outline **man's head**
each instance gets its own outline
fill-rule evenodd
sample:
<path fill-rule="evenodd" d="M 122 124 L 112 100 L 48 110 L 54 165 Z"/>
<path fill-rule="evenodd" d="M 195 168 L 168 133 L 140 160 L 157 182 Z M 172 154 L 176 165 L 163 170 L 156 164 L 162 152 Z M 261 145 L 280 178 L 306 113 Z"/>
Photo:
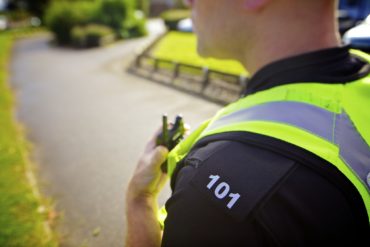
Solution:
<path fill-rule="evenodd" d="M 192 7 L 193 13 L 193 20 L 195 31 L 198 37 L 198 51 L 201 55 L 206 57 L 227 58 L 237 59 L 245 64 L 245 53 L 250 52 L 261 45 L 265 44 L 266 49 L 271 49 L 271 43 L 275 42 L 278 48 L 281 42 L 291 42 L 295 40 L 298 42 L 301 37 L 309 38 L 309 34 L 316 36 L 321 33 L 320 37 L 312 37 L 313 42 L 317 42 L 313 39 L 326 39 L 327 32 L 332 32 L 333 26 L 335 29 L 334 18 L 335 20 L 334 11 L 336 4 L 336 0 L 187 0 L 188 4 Z"/>
<path fill-rule="evenodd" d="M 234 47 L 236 42 L 243 42 L 244 37 L 241 36 L 242 33 L 250 33 L 255 25 L 251 19 L 253 12 L 249 13 L 250 4 L 254 4 L 253 10 L 255 10 L 258 14 L 270 0 L 192 0 L 191 5 L 193 10 L 192 15 L 195 31 L 198 37 L 198 51 L 201 55 L 222 58 L 229 58 L 231 54 L 229 54 Z"/>

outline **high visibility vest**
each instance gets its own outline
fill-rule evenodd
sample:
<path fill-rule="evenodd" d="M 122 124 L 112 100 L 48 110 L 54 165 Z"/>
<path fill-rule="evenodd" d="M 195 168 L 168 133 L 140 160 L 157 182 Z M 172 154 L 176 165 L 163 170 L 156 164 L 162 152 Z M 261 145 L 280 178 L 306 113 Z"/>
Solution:
<path fill-rule="evenodd" d="M 370 215 L 370 75 L 361 79 L 343 84 L 306 83 L 297 83 L 279 86 L 243 98 L 223 108 L 211 119 L 205 122 L 186 139 L 178 145 L 168 155 L 168 172 L 171 177 L 177 163 L 185 157 L 195 143 L 205 137 L 222 133 L 242 131 L 255 133 L 275 138 L 300 147 L 318 156 L 332 164 L 349 179 L 361 195 L 367 210 L 368 218 Z M 370 55 L 357 51 L 351 51 L 357 55 L 370 62 Z"/>

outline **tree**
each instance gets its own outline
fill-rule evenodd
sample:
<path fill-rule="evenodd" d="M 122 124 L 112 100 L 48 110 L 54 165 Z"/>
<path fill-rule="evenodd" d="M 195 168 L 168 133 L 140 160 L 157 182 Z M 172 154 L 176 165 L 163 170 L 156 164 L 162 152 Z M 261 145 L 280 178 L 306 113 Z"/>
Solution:
<path fill-rule="evenodd" d="M 8 9 L 11 10 L 25 10 L 38 17 L 42 18 L 44 14 L 44 12 L 48 4 L 51 0 L 9 0 L 8 3 Z"/>

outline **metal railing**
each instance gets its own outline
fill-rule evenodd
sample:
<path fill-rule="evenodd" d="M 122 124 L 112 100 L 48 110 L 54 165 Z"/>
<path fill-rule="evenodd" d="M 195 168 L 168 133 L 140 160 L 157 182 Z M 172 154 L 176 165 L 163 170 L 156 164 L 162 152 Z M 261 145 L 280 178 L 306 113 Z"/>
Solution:
<path fill-rule="evenodd" d="M 160 40 L 165 35 L 162 35 L 139 54 L 136 57 L 131 69 L 137 72 L 143 70 L 147 72 L 146 75 L 152 78 L 161 75 L 162 80 L 159 82 L 194 93 L 218 103 L 225 104 L 229 103 L 237 99 L 246 87 L 249 79 L 243 75 L 238 76 L 234 74 L 213 70 L 206 67 L 202 67 L 154 57 L 149 53 L 152 49 Z"/>

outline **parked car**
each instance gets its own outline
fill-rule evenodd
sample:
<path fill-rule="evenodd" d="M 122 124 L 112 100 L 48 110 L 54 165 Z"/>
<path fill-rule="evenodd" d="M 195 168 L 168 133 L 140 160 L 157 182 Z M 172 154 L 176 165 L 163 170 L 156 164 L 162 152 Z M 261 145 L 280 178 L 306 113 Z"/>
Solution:
<path fill-rule="evenodd" d="M 185 19 L 184 19 L 180 21 L 179 22 L 177 26 L 177 30 L 181 31 L 182 32 L 193 32 L 193 27 L 191 18 L 187 18 Z"/>
<path fill-rule="evenodd" d="M 344 43 L 348 44 L 353 48 L 363 50 L 367 52 L 370 52 L 370 14 L 363 22 L 353 28 L 350 29 L 344 34 L 343 39 Z"/>
<path fill-rule="evenodd" d="M 344 10 L 338 10 L 337 13 L 337 17 L 339 25 L 339 31 L 341 35 L 342 36 L 343 36 L 345 32 L 357 25 L 357 20 L 356 20 L 349 15 L 348 11 Z"/>

